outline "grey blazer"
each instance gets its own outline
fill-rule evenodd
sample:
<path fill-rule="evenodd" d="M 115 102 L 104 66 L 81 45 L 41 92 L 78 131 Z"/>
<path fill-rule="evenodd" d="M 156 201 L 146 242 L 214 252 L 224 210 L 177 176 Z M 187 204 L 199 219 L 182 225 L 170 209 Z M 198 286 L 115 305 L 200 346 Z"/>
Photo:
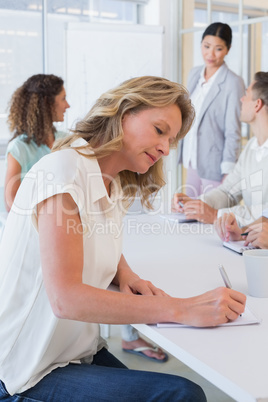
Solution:
<path fill-rule="evenodd" d="M 231 162 L 236 163 L 240 152 L 241 142 L 241 124 L 239 119 L 240 113 L 240 98 L 245 94 L 245 86 L 242 78 L 230 70 L 224 62 L 223 67 L 217 76 L 213 84 L 204 101 L 197 123 L 197 169 L 200 177 L 210 180 L 221 181 L 222 177 L 221 170 L 221 162 Z M 192 94 L 198 82 L 203 65 L 191 69 L 188 79 L 188 91 Z M 182 158 L 183 140 L 179 147 L 179 163 L 182 163 Z"/>

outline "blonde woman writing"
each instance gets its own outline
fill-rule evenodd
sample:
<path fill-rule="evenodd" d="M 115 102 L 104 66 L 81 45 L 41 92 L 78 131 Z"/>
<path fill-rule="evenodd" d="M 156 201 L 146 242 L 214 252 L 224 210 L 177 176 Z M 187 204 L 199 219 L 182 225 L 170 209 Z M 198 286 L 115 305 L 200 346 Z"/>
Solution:
<path fill-rule="evenodd" d="M 27 174 L 20 187 L 8 218 L 0 249 L 0 328 L 0 397 L 13 401 L 18 398 L 39 401 L 147 401 L 151 400 L 174 401 L 206 401 L 205 395 L 199 386 L 181 377 L 143 371 L 129 370 L 108 352 L 106 344 L 99 334 L 99 323 L 118 324 L 141 323 L 155 323 L 161 321 L 173 321 L 200 327 L 213 326 L 235 319 L 244 311 L 246 297 L 241 293 L 222 287 L 198 296 L 186 299 L 169 297 L 151 283 L 142 279 L 133 272 L 122 254 L 122 239 L 115 237 L 110 225 L 121 225 L 124 206 L 130 203 L 138 190 L 142 195 L 142 202 L 150 207 L 151 196 L 163 185 L 162 159 L 189 130 L 194 114 L 188 94 L 182 86 L 159 77 L 142 77 L 127 81 L 102 95 L 84 119 L 77 124 L 74 135 L 60 144 L 55 151 L 41 159 Z M 120 292 L 106 290 L 111 283 L 119 286 Z M 95 225 L 105 228 L 101 233 L 90 230 Z"/>

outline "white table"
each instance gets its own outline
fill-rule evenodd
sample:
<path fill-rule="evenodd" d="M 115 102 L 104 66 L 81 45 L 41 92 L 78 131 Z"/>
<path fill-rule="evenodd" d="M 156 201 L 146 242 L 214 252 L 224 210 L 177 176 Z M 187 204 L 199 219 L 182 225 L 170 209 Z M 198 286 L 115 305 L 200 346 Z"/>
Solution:
<path fill-rule="evenodd" d="M 151 280 L 154 284 L 173 296 L 182 297 L 188 297 L 202 293 L 219 286 L 223 286 L 223 282 L 218 269 L 218 264 L 223 264 L 230 278 L 233 288 L 247 294 L 247 283 L 242 256 L 230 250 L 223 247 L 221 241 L 215 233 L 212 225 L 204 225 L 199 223 L 179 224 L 165 221 L 158 216 L 144 215 L 128 216 L 124 223 L 124 240 L 123 247 L 125 256 L 132 269 L 145 279 Z M 268 401 L 268 298 L 262 299 L 248 296 L 248 304 L 256 314 L 262 318 L 262 323 L 257 325 L 209 328 L 158 328 L 153 325 L 138 324 L 134 326 L 142 333 L 237 401 L 245 402 L 258 401 Z"/>

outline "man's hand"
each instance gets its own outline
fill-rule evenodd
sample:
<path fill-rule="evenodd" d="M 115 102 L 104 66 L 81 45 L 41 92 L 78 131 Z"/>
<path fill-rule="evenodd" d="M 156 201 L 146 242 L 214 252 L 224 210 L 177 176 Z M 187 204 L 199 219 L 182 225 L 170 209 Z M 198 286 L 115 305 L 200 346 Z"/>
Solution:
<path fill-rule="evenodd" d="M 214 222 L 217 218 L 217 210 L 211 207 L 207 204 L 204 202 L 200 200 L 191 200 L 186 203 L 183 208 L 183 211 L 187 219 L 195 219 L 203 223 L 208 223 L 213 224 Z"/>
<path fill-rule="evenodd" d="M 224 241 L 237 241 L 242 239 L 241 235 L 242 231 L 242 230 L 238 225 L 234 214 L 232 213 L 225 213 L 224 215 L 216 220 L 214 224 L 217 232 L 220 238 Z"/>
<path fill-rule="evenodd" d="M 247 231 L 248 231 L 248 235 L 245 240 L 245 246 L 249 245 L 250 243 L 255 247 L 259 248 L 266 249 L 268 248 L 268 223 L 266 220 L 265 222 L 259 223 L 254 224 L 249 227 Z"/>
<path fill-rule="evenodd" d="M 175 193 L 173 197 L 172 206 L 172 211 L 174 212 L 178 212 L 183 213 L 184 211 L 184 204 L 188 202 L 193 200 L 185 194 L 183 193 Z"/>

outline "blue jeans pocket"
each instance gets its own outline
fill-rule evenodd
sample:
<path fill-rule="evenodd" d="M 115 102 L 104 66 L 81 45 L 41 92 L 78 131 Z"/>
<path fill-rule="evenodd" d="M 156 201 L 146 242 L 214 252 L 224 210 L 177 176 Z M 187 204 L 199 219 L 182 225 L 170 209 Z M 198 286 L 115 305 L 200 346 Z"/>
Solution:
<path fill-rule="evenodd" d="M 10 396 L 7 391 L 5 386 L 3 382 L 0 379 L 0 400 L 8 400 L 7 398 Z"/>

